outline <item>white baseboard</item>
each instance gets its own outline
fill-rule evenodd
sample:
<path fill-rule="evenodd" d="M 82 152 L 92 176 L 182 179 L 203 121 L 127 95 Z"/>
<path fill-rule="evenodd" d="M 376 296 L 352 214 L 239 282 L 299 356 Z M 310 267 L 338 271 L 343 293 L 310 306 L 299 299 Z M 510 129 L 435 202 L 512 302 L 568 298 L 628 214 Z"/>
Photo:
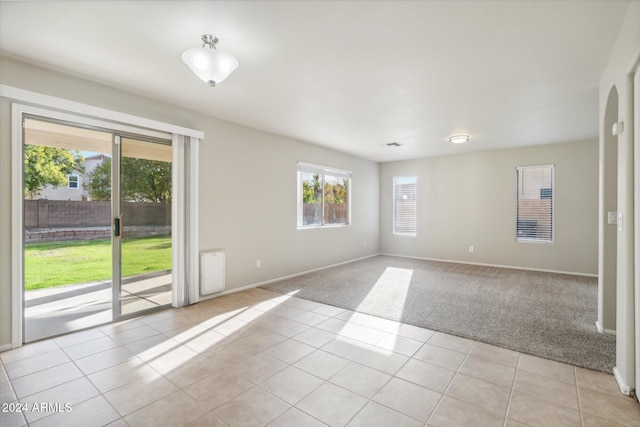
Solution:
<path fill-rule="evenodd" d="M 205 297 L 200 296 L 198 302 L 207 300 L 230 294 L 255 288 L 264 285 L 284 280 L 327 269 L 359 261 L 380 255 L 377 253 L 371 255 L 334 264 L 304 271 L 263 281 L 237 288 L 235 288 L 219 292 L 212 295 L 208 295 Z"/>
<path fill-rule="evenodd" d="M 433 258 L 403 255 L 387 253 L 381 253 L 378 255 L 390 256 L 404 258 L 416 259 L 430 261 L 452 263 L 472 265 L 501 268 L 514 270 L 535 271 L 578 276 L 589 277 L 593 277 L 598 278 L 597 274 L 590 274 L 584 273 L 563 271 L 525 267 L 494 264 L 470 262 L 457 260 L 452 260 Z"/>
<path fill-rule="evenodd" d="M 226 295 L 247 290 L 252 289 L 260 285 L 258 284 L 253 284 L 245 286 L 222 291 L 209 295 L 204 296 L 200 296 L 197 302 L 200 302 L 212 299 Z"/>
<path fill-rule="evenodd" d="M 613 370 L 614 377 L 621 392 L 626 395 L 632 395 L 634 391 L 634 388 L 624 382 L 621 376 L 617 367 L 614 367 Z"/>
<path fill-rule="evenodd" d="M 12 344 L 3 344 L 5 345 L 0 345 L 0 352 L 8 351 L 8 350 L 12 349 Z"/>
<path fill-rule="evenodd" d="M 314 272 L 319 271 L 381 255 L 394 257 L 416 259 L 430 261 L 453 263 L 474 265 L 510 269 L 536 271 L 571 275 L 589 277 L 597 277 L 597 275 L 553 270 L 522 267 L 492 264 L 467 262 L 463 261 L 421 257 L 386 253 L 377 253 L 371 255 L 317 268 L 304 271 L 263 281 L 237 288 L 226 290 L 206 297 L 200 296 L 198 302 L 207 300 L 222 296 L 255 288 L 264 285 L 292 278 Z M 616 332 L 611 330 L 604 330 L 603 333 L 615 335 Z"/>
<path fill-rule="evenodd" d="M 616 330 L 612 330 L 603 328 L 600 323 L 600 321 L 596 321 L 595 324 L 596 327 L 598 332 L 603 334 L 616 336 Z"/>

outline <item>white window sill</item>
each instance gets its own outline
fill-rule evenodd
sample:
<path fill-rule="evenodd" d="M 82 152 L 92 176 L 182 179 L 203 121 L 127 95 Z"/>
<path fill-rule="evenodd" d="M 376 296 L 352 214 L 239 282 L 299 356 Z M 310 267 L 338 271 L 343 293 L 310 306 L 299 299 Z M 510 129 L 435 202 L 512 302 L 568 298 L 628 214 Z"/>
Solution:
<path fill-rule="evenodd" d="M 517 238 L 516 241 L 518 243 L 525 243 L 544 244 L 552 244 L 554 243 L 553 240 L 549 241 L 550 240 L 529 239 L 523 238 Z"/>
<path fill-rule="evenodd" d="M 297 229 L 300 230 L 318 229 L 333 228 L 347 227 L 351 224 L 345 223 L 347 224 L 336 224 L 322 225 L 318 225 L 298 226 Z"/>

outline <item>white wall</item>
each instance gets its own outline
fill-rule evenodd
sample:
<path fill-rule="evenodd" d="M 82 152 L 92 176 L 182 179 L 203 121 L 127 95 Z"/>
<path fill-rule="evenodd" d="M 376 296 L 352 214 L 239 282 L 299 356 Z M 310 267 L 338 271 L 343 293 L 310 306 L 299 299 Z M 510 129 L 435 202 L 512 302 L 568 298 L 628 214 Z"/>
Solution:
<path fill-rule="evenodd" d="M 203 143 L 200 150 L 201 157 L 200 190 L 200 244 L 203 249 L 224 249 L 227 253 L 227 279 L 231 284 L 246 285 L 376 253 L 378 249 L 378 214 L 379 208 L 378 193 L 379 185 L 377 164 L 311 145 L 227 123 L 226 126 L 202 129 L 215 144 Z M 347 227 L 297 230 L 297 161 L 310 162 L 352 171 L 352 225 Z M 256 269 L 256 259 L 261 259 L 262 269 Z"/>
<path fill-rule="evenodd" d="M 616 313 L 616 365 L 614 373 L 621 389 L 628 393 L 636 387 L 636 375 L 640 385 L 640 297 L 640 235 L 640 153 L 640 141 L 634 147 L 633 110 L 634 98 L 633 75 L 640 63 L 640 2 L 631 2 L 600 84 L 600 117 L 600 139 L 601 151 L 605 150 L 604 145 L 611 140 L 604 136 L 611 131 L 607 118 L 609 95 L 614 87 L 617 92 L 617 106 L 618 120 L 624 123 L 625 131 L 617 137 L 618 153 L 617 211 L 624 216 L 624 226 L 617 232 Z M 601 251 L 606 254 L 606 241 L 600 239 Z M 600 167 L 605 169 L 604 159 L 600 159 Z"/>
<path fill-rule="evenodd" d="M 240 126 L 75 77 L 36 67 L 3 57 L 0 61 L 0 83 L 24 89 L 203 131 L 207 137 L 200 145 L 200 249 L 223 249 L 226 253 L 226 289 L 238 288 L 279 277 L 378 253 L 379 164 L 302 142 Z M 353 171 L 352 226 L 298 231 L 296 225 L 296 163 L 299 159 Z M 11 177 L 10 102 L 2 97 L 0 105 L 0 201 L 0 272 L 0 346 L 8 345 L 11 341 Z M 262 269 L 256 269 L 255 259 L 262 259 Z"/>
<path fill-rule="evenodd" d="M 494 151 L 490 151 L 409 161 L 387 163 L 381 164 L 380 219 L 381 252 L 418 257 L 587 274 L 597 274 L 598 202 L 598 145 L 596 140 Z M 554 164 L 554 243 L 530 243 L 516 242 L 515 169 L 519 166 Z M 392 187 L 393 176 L 416 175 L 418 179 L 418 220 L 416 237 L 397 236 L 392 233 L 393 206 Z M 469 253 L 470 245 L 474 245 L 474 253 Z"/>

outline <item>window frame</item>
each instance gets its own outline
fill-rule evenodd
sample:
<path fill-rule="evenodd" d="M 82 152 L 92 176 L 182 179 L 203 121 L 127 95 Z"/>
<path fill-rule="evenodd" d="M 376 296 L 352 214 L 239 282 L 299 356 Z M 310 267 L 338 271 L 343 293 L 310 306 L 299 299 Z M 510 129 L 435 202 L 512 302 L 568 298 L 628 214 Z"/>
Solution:
<path fill-rule="evenodd" d="M 68 181 L 67 189 L 77 190 L 81 188 L 80 185 L 80 178 L 79 174 L 69 174 L 67 175 Z M 76 186 L 75 187 L 71 186 L 72 181 L 72 177 L 74 177 L 76 178 L 75 182 Z"/>
<path fill-rule="evenodd" d="M 174 189 L 179 204 L 172 212 L 172 224 L 176 223 L 176 244 L 173 252 L 174 266 L 172 278 L 173 307 L 180 307 L 203 299 L 199 294 L 199 220 L 198 197 L 188 197 L 192 194 L 198 195 L 199 186 L 199 143 L 206 138 L 204 132 L 115 111 L 0 84 L 0 92 L 5 96 L 14 100 L 11 106 L 11 160 L 12 164 L 11 179 L 11 282 L 11 349 L 23 346 L 24 288 L 24 247 L 23 224 L 24 220 L 23 161 L 23 120 L 25 116 L 32 115 L 126 132 L 155 137 L 167 136 L 171 139 L 177 167 L 173 168 Z"/>
<path fill-rule="evenodd" d="M 393 176 L 392 185 L 392 231 L 393 235 L 399 236 L 416 237 L 417 235 L 417 222 L 418 217 L 417 213 L 418 209 L 418 177 L 415 175 L 404 175 L 400 176 Z M 413 232 L 397 232 L 396 215 L 396 196 L 397 186 L 396 182 L 400 179 L 412 179 L 415 186 L 415 227 Z"/>
<path fill-rule="evenodd" d="M 515 208 L 515 238 L 516 242 L 521 243 L 548 244 L 553 244 L 555 240 L 555 164 L 537 164 L 539 165 L 517 166 L 516 169 L 515 192 L 516 199 Z M 519 214 L 520 206 L 520 171 L 528 169 L 539 169 L 541 168 L 549 168 L 551 185 L 550 190 L 550 197 L 549 196 L 549 192 L 545 191 L 545 197 L 541 197 L 540 200 L 550 198 L 551 201 L 550 229 L 549 227 L 550 238 L 548 239 L 533 237 L 518 237 L 518 223 L 520 220 Z M 541 196 L 543 190 L 548 190 L 547 187 L 540 187 Z"/>
<path fill-rule="evenodd" d="M 320 228 L 328 228 L 343 227 L 351 225 L 352 220 L 351 216 L 352 184 L 352 172 L 347 170 L 326 166 L 298 161 L 297 166 L 297 229 L 302 230 Z M 325 203 L 324 198 L 325 180 L 325 176 L 329 176 L 346 179 L 347 183 L 346 189 L 347 217 L 345 223 L 324 223 L 325 219 L 324 210 Z M 302 173 L 314 173 L 322 176 L 322 200 L 321 204 L 322 208 L 321 220 L 321 224 L 315 224 L 303 225 L 303 214 L 304 209 L 303 190 L 303 182 Z"/>

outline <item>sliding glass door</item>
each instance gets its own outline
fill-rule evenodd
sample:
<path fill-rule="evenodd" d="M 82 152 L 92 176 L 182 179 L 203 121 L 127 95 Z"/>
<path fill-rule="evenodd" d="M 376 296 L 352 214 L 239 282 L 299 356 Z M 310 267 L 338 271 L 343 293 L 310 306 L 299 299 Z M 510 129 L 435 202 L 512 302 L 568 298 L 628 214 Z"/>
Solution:
<path fill-rule="evenodd" d="M 172 148 L 169 141 L 116 133 L 112 131 L 34 117 L 27 117 L 23 119 L 24 245 L 24 343 L 121 319 L 171 304 L 172 237 L 171 228 Z"/>

